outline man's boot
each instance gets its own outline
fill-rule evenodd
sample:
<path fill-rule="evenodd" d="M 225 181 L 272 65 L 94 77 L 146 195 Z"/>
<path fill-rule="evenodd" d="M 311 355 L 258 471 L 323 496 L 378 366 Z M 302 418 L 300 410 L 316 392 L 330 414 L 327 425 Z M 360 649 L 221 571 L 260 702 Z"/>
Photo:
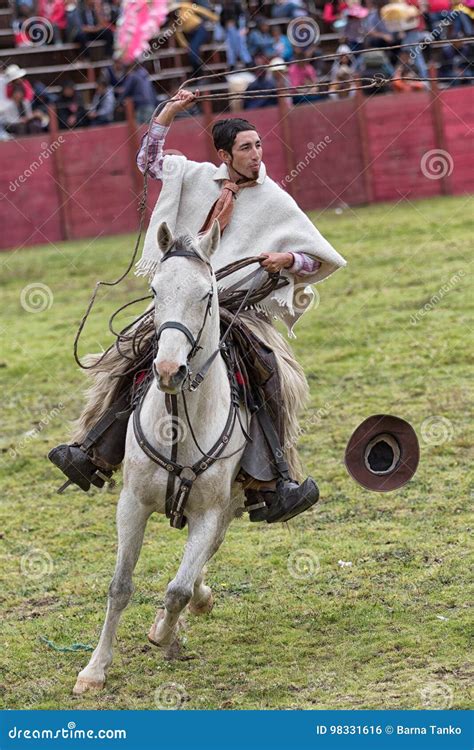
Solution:
<path fill-rule="evenodd" d="M 256 392 L 254 396 L 255 410 L 252 415 L 250 430 L 251 442 L 247 444 L 242 459 L 241 467 L 246 500 L 244 504 L 249 513 L 250 522 L 264 521 L 271 523 L 287 521 L 308 509 L 319 501 L 319 490 L 313 477 L 308 477 L 300 484 L 291 479 L 288 465 L 284 457 L 280 437 L 274 424 L 282 430 L 281 421 L 276 416 L 269 398 L 264 403 L 261 393 Z"/>
<path fill-rule="evenodd" d="M 82 444 L 61 444 L 50 451 L 48 455 L 49 460 L 61 470 L 69 480 L 87 492 L 91 486 L 103 487 L 104 483 L 109 481 L 113 473 L 120 465 L 124 456 L 128 418 L 131 412 L 130 403 L 130 389 L 122 392 L 118 399 L 113 403 L 87 435 Z"/>
<path fill-rule="evenodd" d="M 275 489 L 266 488 L 245 490 L 246 500 L 244 504 L 249 513 L 250 521 L 255 522 L 264 521 L 271 523 L 287 521 L 313 506 L 319 499 L 319 490 L 313 478 L 309 477 L 301 484 L 281 478 L 277 480 Z"/>

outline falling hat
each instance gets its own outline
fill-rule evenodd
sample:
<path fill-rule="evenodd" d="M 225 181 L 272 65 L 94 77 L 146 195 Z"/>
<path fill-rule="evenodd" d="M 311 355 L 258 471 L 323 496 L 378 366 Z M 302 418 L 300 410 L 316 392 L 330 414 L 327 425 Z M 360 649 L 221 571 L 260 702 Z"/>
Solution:
<path fill-rule="evenodd" d="M 396 416 L 384 415 L 375 415 L 366 419 L 356 428 L 347 445 L 345 453 L 345 465 L 352 478 L 365 488 L 374 491 L 387 492 L 400 488 L 414 476 L 419 462 L 419 445 L 415 431 L 408 422 Z"/>

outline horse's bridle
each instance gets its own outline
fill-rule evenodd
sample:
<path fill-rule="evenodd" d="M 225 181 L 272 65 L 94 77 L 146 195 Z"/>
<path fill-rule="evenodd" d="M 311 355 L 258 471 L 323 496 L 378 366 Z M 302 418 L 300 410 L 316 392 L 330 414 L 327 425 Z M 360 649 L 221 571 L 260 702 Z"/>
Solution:
<path fill-rule="evenodd" d="M 184 334 L 190 343 L 191 348 L 188 354 L 186 363 L 187 367 L 190 361 L 202 347 L 199 344 L 209 315 L 211 314 L 214 291 L 211 285 L 210 291 L 204 296 L 207 297 L 207 303 L 203 318 L 202 324 L 196 337 L 192 333 L 187 326 L 178 321 L 167 321 L 160 325 L 156 334 L 156 346 L 158 346 L 160 337 L 162 332 L 167 329 L 173 329 L 178 330 Z M 164 254 L 160 261 L 161 263 L 172 257 L 189 257 L 200 261 L 208 266 L 212 277 L 214 272 L 210 264 L 201 257 L 197 252 L 180 248 L 174 249 L 172 248 Z M 153 371 L 156 379 L 157 373 L 153 363 Z M 188 378 L 189 376 L 189 366 L 188 368 Z"/>

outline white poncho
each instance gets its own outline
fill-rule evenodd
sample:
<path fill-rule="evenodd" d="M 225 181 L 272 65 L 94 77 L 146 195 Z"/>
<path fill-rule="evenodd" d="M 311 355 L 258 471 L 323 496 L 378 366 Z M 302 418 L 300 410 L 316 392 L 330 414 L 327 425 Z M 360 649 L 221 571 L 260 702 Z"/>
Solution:
<path fill-rule="evenodd" d="M 319 260 L 322 266 L 311 276 L 298 277 L 284 270 L 282 274 L 289 279 L 289 284 L 263 300 L 259 307 L 269 314 L 285 321 L 290 336 L 294 337 L 292 328 L 311 303 L 314 295 L 309 285 L 321 281 L 347 262 L 320 233 L 291 197 L 266 175 L 266 169 L 262 162 L 256 186 L 241 189 L 235 200 L 232 218 L 222 235 L 219 247 L 212 257 L 212 264 L 215 270 L 245 257 L 258 255 L 263 252 L 302 252 Z M 162 189 L 152 215 L 145 239 L 142 257 L 137 266 L 136 275 L 154 276 L 161 254 L 157 240 L 157 230 L 160 223 L 166 221 L 173 235 L 188 234 L 195 237 L 206 219 L 210 209 L 221 193 L 222 181 L 229 178 L 227 166 L 223 164 L 219 167 L 207 162 L 201 163 L 192 161 L 181 155 L 165 155 L 163 163 Z M 249 273 L 248 267 L 223 280 L 230 285 Z"/>

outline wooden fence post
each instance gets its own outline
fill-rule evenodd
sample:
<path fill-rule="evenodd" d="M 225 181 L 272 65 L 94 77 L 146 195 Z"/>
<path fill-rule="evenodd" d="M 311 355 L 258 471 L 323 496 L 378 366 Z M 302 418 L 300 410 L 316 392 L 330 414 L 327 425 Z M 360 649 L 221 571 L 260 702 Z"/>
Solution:
<path fill-rule="evenodd" d="M 216 157 L 211 136 L 211 124 L 213 119 L 212 102 L 205 99 L 202 103 L 204 125 L 207 135 L 206 142 L 209 156 L 209 160 L 213 163 Z M 207 91 L 203 91 L 203 96 L 206 97 L 211 92 Z"/>
<path fill-rule="evenodd" d="M 135 119 L 134 104 L 131 98 L 124 99 L 124 106 L 126 118 L 128 134 L 128 140 L 133 185 L 137 200 L 137 205 L 139 205 L 141 195 L 143 186 L 142 179 L 136 164 L 136 157 L 140 144 L 140 140 L 138 134 L 138 127 Z"/>
<path fill-rule="evenodd" d="M 362 90 L 358 87 L 354 101 L 359 131 L 363 168 L 363 173 L 366 197 L 366 202 L 370 203 L 374 202 L 374 185 L 369 143 L 366 106 L 367 106 L 367 99 L 364 95 Z"/>
<path fill-rule="evenodd" d="M 69 197 L 65 185 L 66 179 L 62 149 L 62 145 L 59 134 L 59 130 L 57 112 L 55 106 L 48 106 L 47 109 L 50 120 L 49 125 L 49 147 L 52 152 L 52 160 L 54 176 L 57 188 L 58 206 L 60 230 L 62 240 L 67 240 L 72 238 L 69 213 Z M 58 148 L 53 144 L 59 143 Z"/>
<path fill-rule="evenodd" d="M 292 145 L 291 131 L 290 127 L 289 118 L 290 107 L 286 97 L 280 97 L 277 99 L 278 107 L 278 112 L 280 119 L 280 125 L 284 152 L 286 171 L 288 177 L 296 167 L 296 162 Z M 281 71 L 275 71 L 274 73 L 277 87 L 286 87 L 286 79 Z M 291 196 L 295 198 L 296 189 L 292 179 L 287 184 L 288 191 Z"/>
<path fill-rule="evenodd" d="M 437 80 L 437 71 L 434 65 L 431 65 L 429 69 L 429 75 L 433 80 L 430 81 L 431 109 L 432 114 L 436 148 L 447 153 L 450 156 L 447 149 L 442 104 L 440 100 L 440 92 Z M 449 170 L 445 175 L 444 172 L 440 175 L 440 186 L 442 195 L 452 195 L 452 190 L 451 181 L 449 175 Z"/>

